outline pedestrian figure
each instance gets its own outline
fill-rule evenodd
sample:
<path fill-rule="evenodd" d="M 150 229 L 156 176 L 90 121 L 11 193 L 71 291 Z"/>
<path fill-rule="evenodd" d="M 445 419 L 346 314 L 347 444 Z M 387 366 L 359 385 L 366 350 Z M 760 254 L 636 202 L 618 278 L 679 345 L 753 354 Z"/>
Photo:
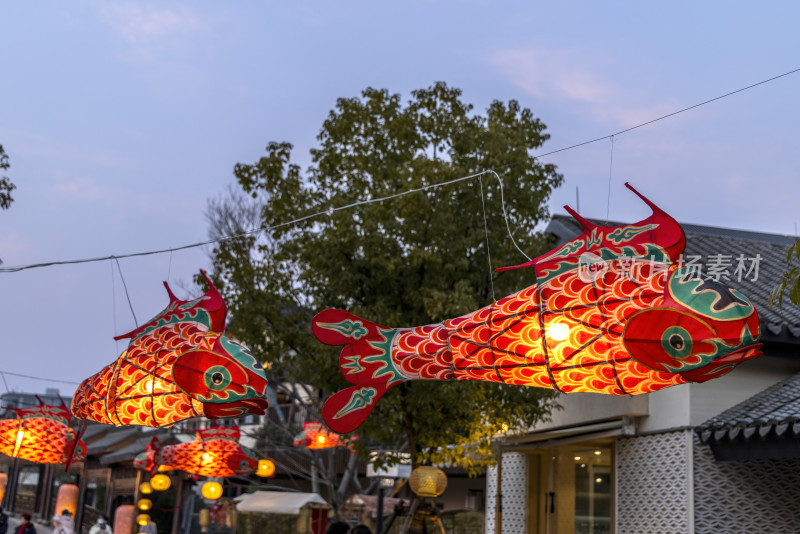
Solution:
<path fill-rule="evenodd" d="M 370 528 L 363 524 L 359 524 L 352 528 L 350 531 L 351 534 L 372 534 Z"/>
<path fill-rule="evenodd" d="M 26 512 L 22 514 L 22 521 L 16 531 L 16 534 L 36 534 L 36 530 L 34 526 L 31 521 L 31 514 Z"/>
<path fill-rule="evenodd" d="M 53 516 L 53 521 L 54 529 L 53 534 L 74 534 L 74 519 L 71 513 L 68 509 L 63 509 L 60 515 Z"/>
<path fill-rule="evenodd" d="M 7 533 L 8 525 L 8 515 L 4 513 L 2 508 L 0 506 L 0 534 L 5 534 Z"/>
<path fill-rule="evenodd" d="M 100 516 L 95 524 L 90 528 L 89 534 L 112 534 L 111 529 L 106 520 L 105 516 Z"/>
<path fill-rule="evenodd" d="M 326 530 L 325 534 L 348 534 L 349 530 L 349 524 L 345 522 L 341 521 L 336 521 L 329 524 Z"/>

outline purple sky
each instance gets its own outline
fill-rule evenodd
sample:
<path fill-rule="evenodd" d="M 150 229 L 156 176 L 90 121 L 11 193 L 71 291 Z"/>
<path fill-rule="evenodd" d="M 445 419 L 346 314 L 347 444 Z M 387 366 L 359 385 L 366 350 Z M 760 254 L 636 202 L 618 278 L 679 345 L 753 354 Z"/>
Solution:
<path fill-rule="evenodd" d="M 517 99 L 546 123 L 552 138 L 542 149 L 546 152 L 614 132 L 800 67 L 797 3 L 786 2 L 768 12 L 749 3 L 508 2 L 444 1 L 360 2 L 221 3 L 217 2 L 20 2 L 4 5 L 0 38 L 0 141 L 11 158 L 7 174 L 18 187 L 11 210 L 0 212 L 0 257 L 6 266 L 162 249 L 207 239 L 206 200 L 224 192 L 236 162 L 255 162 L 269 141 L 291 141 L 302 164 L 335 98 L 355 96 L 366 86 L 387 88 L 407 98 L 410 91 L 442 80 L 464 90 L 464 98 L 482 112 L 493 99 Z M 793 235 L 799 216 L 800 178 L 800 72 L 614 139 L 610 218 L 629 221 L 647 215 L 647 209 L 621 185 L 627 179 L 680 221 Z M 78 382 L 116 358 L 124 346 L 111 338 L 134 327 L 118 275 L 106 262 L 0 274 L 0 370 Z M 194 250 L 120 261 L 139 322 L 150 317 L 168 302 L 160 282 L 169 277 L 179 297 L 196 268 L 209 265 L 204 250 Z M 553 196 L 552 211 L 574 201 L 579 186 L 582 214 L 605 219 L 611 144 L 608 140 L 548 157 L 566 177 L 565 185 Z M 54 386 L 69 394 L 74 387 L 5 376 L 11 390 L 38 391 Z"/>

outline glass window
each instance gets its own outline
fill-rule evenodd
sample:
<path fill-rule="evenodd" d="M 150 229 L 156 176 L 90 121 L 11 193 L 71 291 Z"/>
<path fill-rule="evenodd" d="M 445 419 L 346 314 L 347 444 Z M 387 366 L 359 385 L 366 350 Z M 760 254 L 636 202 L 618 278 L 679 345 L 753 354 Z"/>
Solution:
<path fill-rule="evenodd" d="M 575 519 L 574 532 L 578 534 L 606 534 L 611 532 L 612 492 L 611 447 L 604 446 L 573 448 L 575 492 Z"/>

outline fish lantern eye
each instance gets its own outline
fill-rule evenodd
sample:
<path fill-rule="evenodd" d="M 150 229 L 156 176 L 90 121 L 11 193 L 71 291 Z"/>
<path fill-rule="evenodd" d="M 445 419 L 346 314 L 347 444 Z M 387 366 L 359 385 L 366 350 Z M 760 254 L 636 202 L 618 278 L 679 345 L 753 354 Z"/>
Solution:
<path fill-rule="evenodd" d="M 668 342 L 671 347 L 677 351 L 682 350 L 685 344 L 684 340 L 682 335 L 677 333 L 673 333 L 669 338 Z"/>
<path fill-rule="evenodd" d="M 212 374 L 211 379 L 213 383 L 217 385 L 221 384 L 224 380 L 224 375 L 220 372 L 216 372 Z"/>
<path fill-rule="evenodd" d="M 692 341 L 688 331 L 681 327 L 674 326 L 666 329 L 662 336 L 662 345 L 665 351 L 672 357 L 681 359 L 687 357 L 692 351 Z"/>

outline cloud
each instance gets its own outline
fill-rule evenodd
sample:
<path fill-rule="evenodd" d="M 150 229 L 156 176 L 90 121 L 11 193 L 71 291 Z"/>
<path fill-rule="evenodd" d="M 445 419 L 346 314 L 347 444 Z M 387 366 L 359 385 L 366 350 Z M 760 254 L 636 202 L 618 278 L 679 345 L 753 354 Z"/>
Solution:
<path fill-rule="evenodd" d="M 103 5 L 100 12 L 102 19 L 127 41 L 136 44 L 142 44 L 165 37 L 183 36 L 201 29 L 205 26 L 198 16 L 186 8 L 173 9 L 144 6 L 132 3 L 117 3 L 110 5 Z"/>
<path fill-rule="evenodd" d="M 626 128 L 640 124 L 674 111 L 680 107 L 676 102 L 649 103 L 644 105 L 636 104 L 637 95 L 625 87 L 608 80 L 614 75 L 602 69 L 607 68 L 606 62 L 590 53 L 573 54 L 568 51 L 556 51 L 526 48 L 499 50 L 489 57 L 489 62 L 509 81 L 533 97 L 558 104 L 567 104 L 578 112 L 596 121 L 610 126 Z"/>

